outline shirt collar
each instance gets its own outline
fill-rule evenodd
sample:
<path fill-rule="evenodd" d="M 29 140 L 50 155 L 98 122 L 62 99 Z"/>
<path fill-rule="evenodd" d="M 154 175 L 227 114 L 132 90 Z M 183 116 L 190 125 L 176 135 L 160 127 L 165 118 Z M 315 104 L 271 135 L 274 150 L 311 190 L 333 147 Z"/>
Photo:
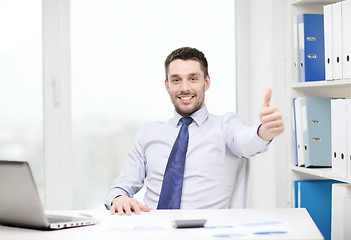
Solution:
<path fill-rule="evenodd" d="M 202 125 L 208 117 L 209 115 L 206 105 L 200 109 L 189 116 L 194 119 L 193 120 L 198 126 Z M 175 110 L 174 112 L 174 116 L 171 120 L 171 121 L 174 126 L 178 126 L 176 125 L 180 124 L 180 122 L 179 120 L 184 116 L 182 116 L 178 113 Z"/>

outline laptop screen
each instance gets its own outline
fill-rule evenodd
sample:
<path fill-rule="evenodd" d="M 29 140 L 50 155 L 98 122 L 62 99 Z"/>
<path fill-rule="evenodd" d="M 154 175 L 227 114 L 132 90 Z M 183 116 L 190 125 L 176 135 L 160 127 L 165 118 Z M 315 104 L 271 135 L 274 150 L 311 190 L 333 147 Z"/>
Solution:
<path fill-rule="evenodd" d="M 0 203 L 0 222 L 1 224 L 44 228 L 49 226 L 49 224 L 44 213 L 34 180 L 27 162 L 5 161 L 0 161 L 0 190 L 1 194 Z"/>

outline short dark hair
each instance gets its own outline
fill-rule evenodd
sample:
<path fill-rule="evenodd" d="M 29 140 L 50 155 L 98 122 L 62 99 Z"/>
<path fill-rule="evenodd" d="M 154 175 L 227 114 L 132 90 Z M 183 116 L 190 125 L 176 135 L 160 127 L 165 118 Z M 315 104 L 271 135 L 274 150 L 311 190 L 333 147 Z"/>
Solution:
<path fill-rule="evenodd" d="M 165 68 L 166 79 L 168 80 L 168 74 L 169 66 L 171 62 L 177 59 L 186 60 L 194 60 L 199 62 L 201 66 L 201 68 L 204 74 L 204 78 L 208 76 L 208 63 L 206 58 L 204 54 L 200 51 L 195 48 L 186 47 L 182 47 L 175 50 L 167 56 L 167 57 L 164 64 Z"/>

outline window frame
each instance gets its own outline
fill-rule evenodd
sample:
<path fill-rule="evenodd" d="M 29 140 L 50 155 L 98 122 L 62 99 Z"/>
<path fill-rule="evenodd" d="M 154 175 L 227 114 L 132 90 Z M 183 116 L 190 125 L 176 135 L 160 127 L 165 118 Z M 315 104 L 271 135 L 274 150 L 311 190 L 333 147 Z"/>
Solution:
<path fill-rule="evenodd" d="M 70 58 L 70 0 L 42 0 L 43 12 L 43 99 L 44 155 L 45 207 L 48 210 L 53 210 L 72 209 L 73 196 L 72 189 L 72 142 L 71 119 L 71 81 Z"/>

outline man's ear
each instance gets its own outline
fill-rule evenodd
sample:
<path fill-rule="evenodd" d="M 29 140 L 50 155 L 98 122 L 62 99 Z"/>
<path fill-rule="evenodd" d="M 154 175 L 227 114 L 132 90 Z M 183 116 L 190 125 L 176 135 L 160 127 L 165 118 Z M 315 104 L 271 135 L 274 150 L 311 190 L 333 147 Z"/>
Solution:
<path fill-rule="evenodd" d="M 207 77 L 205 79 L 205 91 L 207 91 L 209 89 L 210 85 L 210 77 L 208 74 Z"/>
<path fill-rule="evenodd" d="M 167 79 L 165 79 L 165 87 L 168 93 L 169 93 L 169 83 Z"/>

